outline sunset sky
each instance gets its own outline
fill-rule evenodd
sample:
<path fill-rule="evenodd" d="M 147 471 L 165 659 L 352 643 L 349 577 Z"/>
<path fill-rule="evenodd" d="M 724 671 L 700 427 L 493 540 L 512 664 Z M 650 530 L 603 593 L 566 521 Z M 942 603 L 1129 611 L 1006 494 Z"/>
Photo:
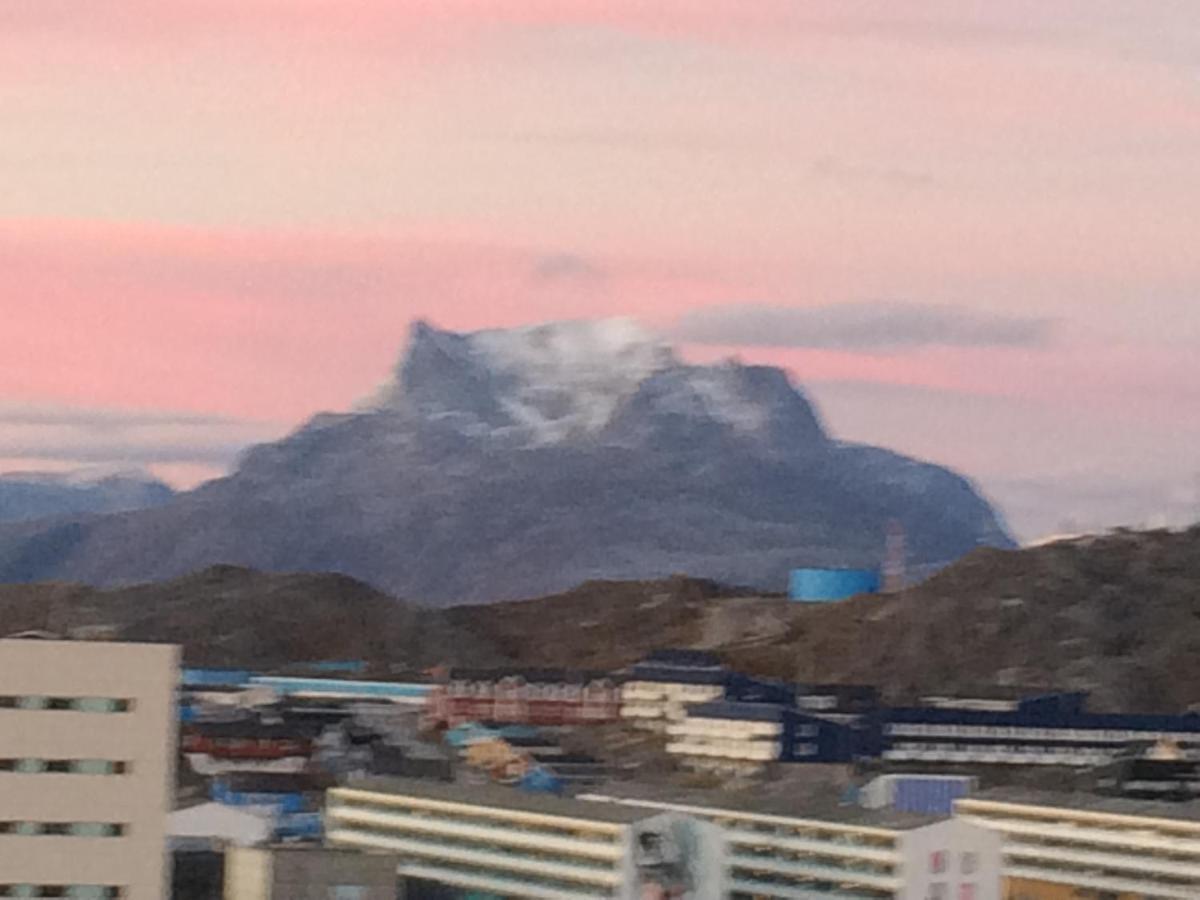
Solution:
<path fill-rule="evenodd" d="M 246 443 L 281 435 L 318 410 L 346 409 L 385 378 L 414 316 L 461 329 L 612 315 L 634 315 L 700 361 L 729 356 L 787 366 L 838 437 L 875 442 L 956 467 L 976 480 L 1026 539 L 1063 529 L 1183 521 L 1200 513 L 1200 5 L 1196 0 L 223 0 L 0 0 L 0 470 L 144 465 L 184 487 L 225 471 Z"/>

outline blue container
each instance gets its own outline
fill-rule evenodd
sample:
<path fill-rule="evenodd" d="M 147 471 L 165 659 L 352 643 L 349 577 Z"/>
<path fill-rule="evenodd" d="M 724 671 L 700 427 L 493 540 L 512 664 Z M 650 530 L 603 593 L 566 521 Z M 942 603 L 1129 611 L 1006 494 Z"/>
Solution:
<path fill-rule="evenodd" d="M 789 599 L 802 602 L 826 602 L 840 600 L 860 594 L 879 592 L 881 582 L 879 571 L 872 569 L 842 569 L 802 568 L 791 571 L 789 582 Z"/>
<path fill-rule="evenodd" d="M 950 815 L 953 811 L 954 801 L 970 794 L 971 779 L 900 777 L 895 784 L 894 808 L 899 811 L 931 815 Z"/>

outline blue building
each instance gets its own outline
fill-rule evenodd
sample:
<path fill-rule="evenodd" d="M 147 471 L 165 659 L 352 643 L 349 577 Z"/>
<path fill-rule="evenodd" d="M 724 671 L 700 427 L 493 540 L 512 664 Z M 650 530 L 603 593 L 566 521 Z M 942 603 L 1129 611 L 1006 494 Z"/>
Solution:
<path fill-rule="evenodd" d="M 1158 715 L 1087 712 L 1085 694 L 1076 692 L 1036 694 L 1007 701 L 1001 699 L 931 698 L 927 705 L 884 709 L 878 713 L 880 752 L 884 760 L 905 763 L 1054 765 L 1059 766 L 1092 766 L 1108 763 L 1133 743 L 1163 740 L 1173 742 L 1186 757 L 1200 755 L 1200 714 Z"/>

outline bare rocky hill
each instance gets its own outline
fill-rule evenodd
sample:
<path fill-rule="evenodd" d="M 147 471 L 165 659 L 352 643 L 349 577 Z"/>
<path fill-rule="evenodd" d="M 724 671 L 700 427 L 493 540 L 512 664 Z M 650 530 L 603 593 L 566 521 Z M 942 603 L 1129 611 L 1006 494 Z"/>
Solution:
<path fill-rule="evenodd" d="M 927 691 L 967 691 L 987 685 L 1029 685 L 1089 690 L 1096 708 L 1176 711 L 1200 702 L 1200 526 L 1185 532 L 1121 532 L 1016 551 L 980 549 L 921 585 L 895 595 L 857 598 L 827 605 L 791 604 L 780 598 L 749 597 L 684 580 L 652 583 L 589 584 L 557 597 L 485 607 L 465 607 L 447 611 L 454 628 L 492 640 L 500 651 L 528 664 L 624 665 L 654 646 L 684 646 L 713 649 L 742 670 L 803 681 L 877 683 L 895 700 L 911 699 Z"/>
<path fill-rule="evenodd" d="M 426 667 L 458 654 L 488 663 L 502 661 L 487 645 L 479 645 L 467 634 L 456 634 L 438 615 L 402 602 L 346 576 L 323 574 L 270 574 L 229 566 L 218 566 L 177 579 L 103 591 L 75 584 L 0 585 L 0 635 L 34 629 L 63 634 L 101 634 L 123 640 L 178 643 L 184 647 L 184 662 L 194 665 L 243 666 L 269 670 L 292 663 L 331 659 L 367 661 L 378 674 L 395 667 Z"/>
<path fill-rule="evenodd" d="M 291 661 L 330 658 L 367 658 L 379 672 L 393 666 L 520 664 L 529 666 L 622 667 L 663 646 L 711 648 L 740 670 L 802 681 L 876 683 L 895 701 L 934 691 L 968 691 L 988 685 L 1029 685 L 1089 690 L 1096 709 L 1177 711 L 1200 703 L 1200 525 L 1186 532 L 1121 532 L 1016 551 L 980 549 L 923 584 L 895 595 L 858 598 L 826 605 L 797 604 L 684 577 L 634 582 L 590 581 L 566 593 L 537 599 L 439 610 L 405 604 L 352 579 L 330 575 L 270 575 L 222 566 L 173 581 L 104 591 L 72 585 L 17 585 L 0 588 L 0 632 L 40 627 L 58 631 L 89 625 L 114 625 L 124 639 L 180 642 L 191 663 L 277 666 Z"/>

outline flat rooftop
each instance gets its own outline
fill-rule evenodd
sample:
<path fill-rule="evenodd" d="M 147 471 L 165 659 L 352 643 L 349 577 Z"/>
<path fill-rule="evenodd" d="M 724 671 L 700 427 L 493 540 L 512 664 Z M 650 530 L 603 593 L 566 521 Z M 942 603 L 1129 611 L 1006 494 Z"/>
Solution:
<path fill-rule="evenodd" d="M 1078 791 L 1063 791 L 1041 790 L 1012 787 L 999 787 L 973 793 L 962 799 L 1051 807 L 1059 807 L 1079 811 L 1168 819 L 1200 823 L 1200 800 L 1176 802 L 1107 796 Z"/>
<path fill-rule="evenodd" d="M 769 784 L 737 790 L 687 788 L 644 782 L 615 781 L 601 784 L 580 796 L 605 796 L 613 799 L 668 805 L 700 807 L 734 812 L 827 822 L 834 824 L 901 831 L 922 827 L 947 819 L 948 815 L 925 815 L 889 809 L 866 809 L 855 804 L 841 802 L 842 790 L 833 787 L 812 789 L 801 785 Z"/>
<path fill-rule="evenodd" d="M 574 798 L 529 792 L 516 788 L 490 783 L 476 784 L 450 783 L 421 779 L 387 776 L 352 779 L 345 787 L 352 790 L 359 790 L 445 802 L 466 804 L 498 809 L 514 810 L 552 816 L 599 821 L 617 824 L 631 824 L 656 814 L 643 808 L 579 800 Z"/>

